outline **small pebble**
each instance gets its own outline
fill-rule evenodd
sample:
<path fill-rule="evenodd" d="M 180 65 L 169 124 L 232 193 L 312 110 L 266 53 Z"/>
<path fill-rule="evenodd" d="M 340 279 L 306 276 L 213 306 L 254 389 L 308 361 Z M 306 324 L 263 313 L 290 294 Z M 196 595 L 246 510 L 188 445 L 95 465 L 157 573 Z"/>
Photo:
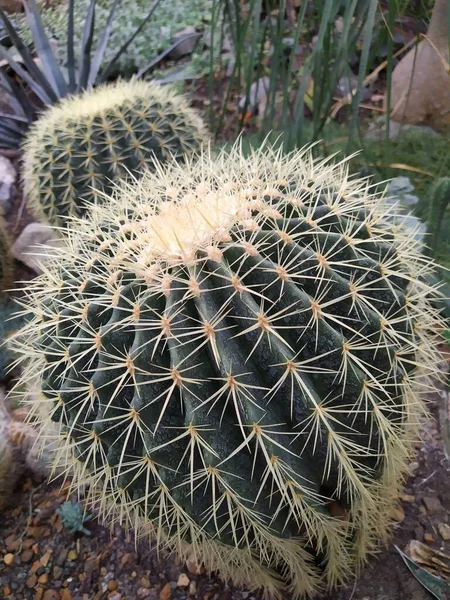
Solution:
<path fill-rule="evenodd" d="M 26 584 L 28 588 L 32 589 L 36 586 L 37 582 L 37 578 L 35 574 L 33 574 L 27 579 Z"/>
<path fill-rule="evenodd" d="M 170 583 L 166 583 L 162 589 L 161 590 L 159 595 L 160 599 L 161 600 L 167 600 L 171 597 L 172 589 Z"/>
<path fill-rule="evenodd" d="M 73 561 L 77 560 L 78 556 L 78 554 L 76 550 L 73 549 L 68 552 L 67 557 L 68 560 Z"/>
<path fill-rule="evenodd" d="M 186 587 L 189 585 L 190 581 L 186 574 L 182 573 L 179 576 L 177 583 L 177 587 Z"/>
<path fill-rule="evenodd" d="M 434 543 L 435 540 L 432 534 L 428 533 L 425 533 L 424 536 L 424 541 L 429 544 Z"/>
<path fill-rule="evenodd" d="M 443 540 L 447 541 L 450 540 L 450 527 L 448 524 L 444 523 L 439 523 L 438 526 L 438 530 Z"/>
<path fill-rule="evenodd" d="M 14 555 L 11 553 L 7 553 L 4 557 L 3 559 L 4 563 L 8 566 L 10 566 L 13 564 L 14 560 Z"/>
<path fill-rule="evenodd" d="M 414 495 L 404 494 L 401 497 L 402 501 L 408 503 L 412 503 L 415 501 L 415 497 Z"/>
<path fill-rule="evenodd" d="M 108 591 L 114 591 L 118 588 L 118 584 L 116 580 L 112 579 L 109 581 L 108 582 L 107 587 Z"/>
<path fill-rule="evenodd" d="M 29 549 L 22 552 L 21 557 L 20 556 L 22 562 L 29 562 L 33 557 L 33 553 L 32 549 Z"/>

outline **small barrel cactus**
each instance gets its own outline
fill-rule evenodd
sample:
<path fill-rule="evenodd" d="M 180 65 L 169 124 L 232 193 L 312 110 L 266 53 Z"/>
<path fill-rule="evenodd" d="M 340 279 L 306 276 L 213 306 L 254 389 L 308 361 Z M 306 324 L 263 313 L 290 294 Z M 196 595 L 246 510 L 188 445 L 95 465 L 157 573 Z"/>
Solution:
<path fill-rule="evenodd" d="M 428 300 L 431 288 L 420 281 L 433 266 L 416 250 L 417 242 L 389 220 L 390 205 L 373 192 L 367 180 L 350 180 L 346 164 L 314 159 L 309 149 L 286 156 L 263 148 L 244 159 L 239 146 L 214 157 L 205 150 L 197 160 L 149 172 L 136 183 L 118 186 L 106 203 L 93 207 L 90 219 L 73 222 L 59 258 L 29 287 L 28 300 L 33 317 L 16 342 L 27 364 L 22 378 L 42 387 L 49 418 L 60 425 L 54 464 L 72 472 L 74 490 L 89 486 L 87 501 L 107 523 L 120 522 L 214 571 L 274 598 L 284 590 L 300 597 L 333 587 L 352 574 L 388 532 L 423 405 L 417 390 L 429 388 L 439 360 L 433 346 L 439 316 Z"/>
<path fill-rule="evenodd" d="M 132 172 L 135 177 L 146 168 L 152 168 L 156 160 L 161 161 L 173 156 L 182 161 L 184 156 L 198 150 L 207 137 L 205 128 L 199 116 L 188 105 L 184 98 L 157 84 L 138 80 L 131 80 L 105 85 L 65 98 L 55 106 L 49 107 L 30 129 L 25 144 L 23 176 L 30 206 L 36 216 L 60 227 L 65 227 L 70 224 L 67 218 L 83 215 L 88 204 L 97 201 L 110 191 L 114 181 L 128 177 Z"/>

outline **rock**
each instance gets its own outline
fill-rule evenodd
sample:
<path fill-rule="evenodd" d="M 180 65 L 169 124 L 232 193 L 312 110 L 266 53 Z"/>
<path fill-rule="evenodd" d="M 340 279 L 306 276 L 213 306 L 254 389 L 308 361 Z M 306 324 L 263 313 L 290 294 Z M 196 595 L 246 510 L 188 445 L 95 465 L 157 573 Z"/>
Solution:
<path fill-rule="evenodd" d="M 197 591 L 197 585 L 195 580 L 192 580 L 189 585 L 189 595 L 195 595 Z"/>
<path fill-rule="evenodd" d="M 404 502 L 408 503 L 412 503 L 415 501 L 415 497 L 414 495 L 404 494 L 401 496 L 401 500 Z"/>
<path fill-rule="evenodd" d="M 45 591 L 43 596 L 43 600 L 60 600 L 60 595 L 58 591 L 53 589 L 49 589 Z"/>
<path fill-rule="evenodd" d="M 116 580 L 114 579 L 109 580 L 107 586 L 108 591 L 114 591 L 118 588 L 118 584 Z"/>
<path fill-rule="evenodd" d="M 346 97 L 351 94 L 354 95 L 358 87 L 358 79 L 353 73 L 350 77 L 346 76 L 342 76 L 339 80 L 335 91 L 336 95 L 340 97 Z M 366 101 L 370 99 L 372 95 L 372 91 L 370 87 L 363 87 L 361 94 L 361 101 Z"/>
<path fill-rule="evenodd" d="M 43 573 L 43 574 L 39 576 L 38 581 L 40 584 L 44 584 L 44 585 L 48 583 L 49 578 L 47 573 Z"/>
<path fill-rule="evenodd" d="M 417 462 L 411 462 L 408 467 L 410 474 L 413 474 L 419 467 L 419 463 Z"/>
<path fill-rule="evenodd" d="M 423 502 L 429 515 L 435 515 L 439 514 L 443 512 L 443 508 L 441 503 L 439 499 L 435 497 L 424 497 Z"/>
<path fill-rule="evenodd" d="M 246 103 L 246 95 L 244 94 L 240 97 L 238 105 L 241 112 L 247 104 L 247 111 L 253 113 L 262 112 L 260 109 L 261 105 L 265 105 L 270 84 L 270 78 L 266 76 L 261 78 L 260 78 L 251 84 L 248 96 L 248 100 Z"/>
<path fill-rule="evenodd" d="M 426 37 L 416 47 L 411 49 L 399 62 L 393 70 L 391 86 L 391 118 L 398 122 L 429 125 L 436 129 L 450 129 L 450 73 L 448 69 L 449 53 L 447 21 L 448 0 L 436 0 L 433 11 L 430 25 Z"/>
<path fill-rule="evenodd" d="M 11 161 L 7 158 L 3 156 L 0 156 L 0 206 L 6 214 L 9 211 L 15 191 L 15 184 L 17 176 L 17 173 Z"/>
<path fill-rule="evenodd" d="M 4 557 L 3 559 L 4 563 L 8 566 L 11 566 L 14 562 L 14 555 L 11 553 L 7 553 Z"/>
<path fill-rule="evenodd" d="M 23 12 L 23 5 L 22 0 L 0 0 L 0 7 L 6 11 L 4 12 L 10 13 L 14 13 Z"/>
<path fill-rule="evenodd" d="M 173 48 L 168 55 L 169 58 L 173 60 L 177 60 L 183 57 L 191 54 L 194 50 L 202 33 L 198 32 L 194 27 L 190 26 L 183 29 L 173 36 L 172 43 L 180 42 Z"/>
<path fill-rule="evenodd" d="M 68 552 L 67 557 L 67 559 L 71 561 L 73 561 L 77 560 L 78 556 L 78 554 L 76 550 L 72 549 Z"/>
<path fill-rule="evenodd" d="M 57 231 L 51 228 L 51 226 L 36 222 L 26 226 L 11 248 L 11 253 L 13 257 L 22 262 L 37 273 L 40 274 L 42 271 L 40 264 L 45 264 L 51 255 L 51 248 L 58 247 L 61 243 L 61 239 Z"/>
<path fill-rule="evenodd" d="M 40 558 L 40 562 L 42 566 L 46 567 L 47 566 L 51 556 L 52 552 L 50 551 L 46 551 L 44 555 Z"/>
<path fill-rule="evenodd" d="M 33 557 L 33 553 L 32 549 L 27 549 L 29 550 L 25 550 L 21 555 L 21 561 L 23 562 L 27 562 L 31 561 Z"/>
<path fill-rule="evenodd" d="M 428 533 L 425 533 L 424 536 L 424 541 L 427 543 L 431 544 L 435 542 L 435 540 L 432 534 Z"/>
<path fill-rule="evenodd" d="M 162 589 L 161 588 L 160 595 L 159 593 L 160 600 L 167 600 L 171 597 L 172 589 L 170 583 L 166 583 Z"/>
<path fill-rule="evenodd" d="M 397 522 L 402 522 L 405 518 L 405 514 L 403 508 L 400 506 L 393 508 L 392 514 L 392 518 Z"/>
<path fill-rule="evenodd" d="M 177 587 L 185 587 L 189 586 L 190 582 L 190 581 L 186 574 L 182 573 L 179 576 L 177 583 Z"/>
<path fill-rule="evenodd" d="M 450 527 L 448 524 L 444 523 L 439 523 L 437 527 L 440 534 L 443 540 L 447 541 L 450 540 Z"/>

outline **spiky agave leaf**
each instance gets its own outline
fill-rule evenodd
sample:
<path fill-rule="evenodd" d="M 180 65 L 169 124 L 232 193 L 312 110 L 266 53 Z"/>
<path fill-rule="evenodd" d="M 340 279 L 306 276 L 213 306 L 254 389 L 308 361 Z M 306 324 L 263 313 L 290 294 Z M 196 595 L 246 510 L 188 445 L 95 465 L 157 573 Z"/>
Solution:
<path fill-rule="evenodd" d="M 244 159 L 239 146 L 216 157 L 205 151 L 198 160 L 148 173 L 139 182 L 121 184 L 102 205 L 93 206 L 89 220 L 74 221 L 67 232 L 67 245 L 28 290 L 25 304 L 35 316 L 15 342 L 27 366 L 22 379 L 42 387 L 42 402 L 33 402 L 32 410 L 39 413 L 44 440 L 47 423 L 56 422 L 60 432 L 47 434 L 55 444 L 55 468 L 70 474 L 74 491 L 90 483 L 87 501 L 108 524 L 119 522 L 186 557 L 191 556 L 228 578 L 274 597 L 286 589 L 298 598 L 335 586 L 360 567 L 379 539 L 388 537 L 391 516 L 424 408 L 420 393 L 433 388 L 439 358 L 435 349 L 438 314 L 428 299 L 433 290 L 422 281 L 433 265 L 418 252 L 412 235 L 392 226 L 392 207 L 372 191 L 368 180 L 350 180 L 346 164 L 314 159 L 309 148 L 284 157 L 264 147 Z"/>
<path fill-rule="evenodd" d="M 131 172 L 137 175 L 146 168 L 150 168 L 155 161 L 175 158 L 181 161 L 185 155 L 198 151 L 202 143 L 208 139 L 205 127 L 200 117 L 188 104 L 185 99 L 168 88 L 154 83 L 134 79 L 130 81 L 120 81 L 65 98 L 57 106 L 48 108 L 31 128 L 24 145 L 23 176 L 29 205 L 37 217 L 62 227 L 67 224 L 67 217 L 83 215 L 87 205 L 101 199 L 99 192 L 109 192 L 115 180 L 129 177 Z"/>
<path fill-rule="evenodd" d="M 20 58 L 20 63 L 11 50 L 7 50 L 0 43 L 0 57 L 4 59 L 20 81 L 28 87 L 37 102 L 31 103 L 27 95 L 22 92 L 20 84 L 11 90 L 19 107 L 19 113 L 0 125 L 0 147 L 16 147 L 20 145 L 27 127 L 37 115 L 42 106 L 57 104 L 60 100 L 70 94 L 82 92 L 106 81 L 111 75 L 118 60 L 150 20 L 161 0 L 153 0 L 148 12 L 144 15 L 140 24 L 127 39 L 103 69 L 102 64 L 110 36 L 115 12 L 120 0 L 112 0 L 111 9 L 95 52 L 92 46 L 95 24 L 95 10 L 97 0 L 91 0 L 87 11 L 79 57 L 76 52 L 74 41 L 74 0 L 68 0 L 67 39 L 67 78 L 46 32 L 35 0 L 24 0 L 23 4 L 27 22 L 32 34 L 34 49 L 40 64 L 36 62 L 35 57 L 3 9 L 0 6 L 0 18 L 9 35 L 13 47 Z M 158 56 L 151 63 L 158 64 Z M 27 120 L 23 119 L 22 113 L 26 114 Z"/>

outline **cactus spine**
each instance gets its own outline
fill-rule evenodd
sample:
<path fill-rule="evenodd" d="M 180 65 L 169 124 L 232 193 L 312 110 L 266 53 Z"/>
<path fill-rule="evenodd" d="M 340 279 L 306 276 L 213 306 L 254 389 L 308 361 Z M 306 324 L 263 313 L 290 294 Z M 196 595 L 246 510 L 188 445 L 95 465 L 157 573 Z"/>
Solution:
<path fill-rule="evenodd" d="M 135 80 L 117 82 L 65 98 L 57 105 L 47 109 L 30 130 L 26 138 L 24 158 L 24 180 L 30 206 L 37 217 L 46 219 L 52 224 L 64 227 L 68 225 L 68 218 L 83 215 L 88 204 L 102 199 L 102 194 L 110 191 L 114 181 L 128 177 L 131 171 L 136 177 L 141 171 L 152 167 L 155 160 L 163 161 L 173 156 L 180 160 L 186 155 L 196 151 L 207 138 L 204 126 L 200 118 L 184 99 L 167 88 L 148 82 Z"/>
<path fill-rule="evenodd" d="M 198 160 L 148 173 L 139 182 L 116 189 L 108 202 L 93 209 L 90 220 L 78 220 L 68 232 L 66 246 L 51 268 L 30 286 L 28 304 L 34 316 L 16 343 L 27 365 L 23 379 L 36 379 L 46 397 L 49 418 L 60 425 L 55 463 L 73 474 L 74 489 L 91 483 L 88 501 L 108 523 L 124 522 L 142 536 L 148 536 L 233 580 L 274 597 L 286 590 L 298 598 L 332 588 L 353 573 L 387 533 L 423 405 L 417 390 L 431 386 L 438 359 L 433 347 L 437 314 L 427 299 L 431 289 L 420 280 L 433 266 L 415 248 L 417 241 L 389 223 L 389 205 L 373 193 L 367 180 L 350 180 L 345 161 L 336 165 L 313 158 L 309 150 L 284 156 L 264 148 L 243 159 L 239 146 L 214 158 L 206 150 Z"/>

